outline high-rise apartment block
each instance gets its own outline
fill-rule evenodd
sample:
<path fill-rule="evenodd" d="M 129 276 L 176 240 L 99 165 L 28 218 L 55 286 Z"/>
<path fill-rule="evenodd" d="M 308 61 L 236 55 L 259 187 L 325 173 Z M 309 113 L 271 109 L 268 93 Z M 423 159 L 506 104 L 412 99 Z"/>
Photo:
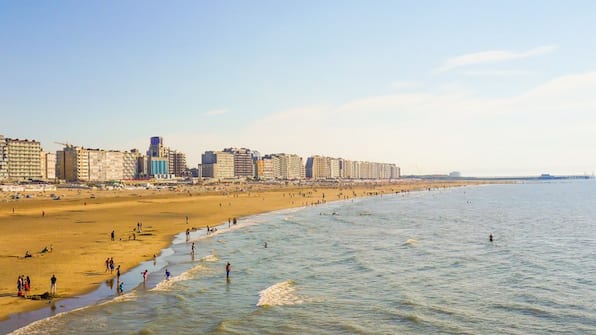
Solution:
<path fill-rule="evenodd" d="M 306 171 L 306 178 L 313 179 L 324 179 L 331 178 L 330 162 L 330 158 L 317 155 L 308 158 L 305 167 Z"/>
<path fill-rule="evenodd" d="M 242 178 L 242 177 L 251 178 L 255 177 L 254 162 L 253 155 L 250 149 L 242 148 L 227 148 L 223 151 L 229 153 L 233 154 L 234 164 L 234 176 Z"/>
<path fill-rule="evenodd" d="M 40 142 L 32 140 L 26 140 L 12 139 L 6 138 L 6 156 L 7 162 L 8 178 L 12 180 L 18 180 L 41 179 L 42 175 L 41 170 L 41 162 L 40 157 L 41 149 Z"/>
<path fill-rule="evenodd" d="M 123 153 L 123 162 L 122 167 L 123 165 L 122 174 L 123 172 L 122 178 L 128 180 L 137 178 L 139 176 L 138 171 L 139 170 L 137 165 L 138 163 L 138 159 L 142 156 L 138 150 L 134 149 Z"/>
<path fill-rule="evenodd" d="M 41 178 L 44 180 L 52 181 L 56 179 L 56 154 L 52 153 L 44 152 L 43 149 L 40 153 Z"/>
<path fill-rule="evenodd" d="M 137 169 L 136 164 L 139 154 L 137 151 L 131 152 L 125 152 L 112 150 L 90 149 L 68 145 L 62 150 L 56 152 L 56 178 L 70 182 L 85 181 L 97 182 L 116 181 L 127 179 L 132 179 L 137 177 Z"/>
<path fill-rule="evenodd" d="M 172 174 L 177 177 L 182 177 L 187 175 L 187 171 L 186 156 L 185 154 L 176 150 L 168 150 L 168 171 Z"/>
<path fill-rule="evenodd" d="M 400 178 L 400 169 L 394 164 L 359 161 L 355 161 L 319 156 L 312 156 L 307 159 L 306 168 L 306 177 L 312 179 L 335 179 L 339 178 L 344 179 L 395 179 Z"/>
<path fill-rule="evenodd" d="M 299 155 L 282 153 L 274 155 L 279 159 L 279 178 L 286 180 L 293 180 L 304 179 L 305 175 L 305 167 L 302 159 Z"/>
<path fill-rule="evenodd" d="M 299 180 L 305 178 L 305 169 L 302 158 L 298 155 L 292 154 L 278 153 L 280 154 L 272 154 L 266 155 L 255 161 L 256 171 L 256 177 L 261 180 L 269 180 L 273 179 L 288 180 Z"/>
<path fill-rule="evenodd" d="M 279 157 L 271 155 L 267 155 L 256 161 L 256 177 L 261 180 L 269 180 L 276 179 L 280 174 L 280 170 Z"/>
<path fill-rule="evenodd" d="M 0 181 L 3 180 L 8 179 L 8 151 L 6 138 L 4 136 L 0 135 Z"/>
<path fill-rule="evenodd" d="M 220 151 L 207 151 L 202 155 L 201 160 L 202 176 L 205 177 L 219 179 L 230 179 L 234 178 L 234 156 L 232 153 Z"/>

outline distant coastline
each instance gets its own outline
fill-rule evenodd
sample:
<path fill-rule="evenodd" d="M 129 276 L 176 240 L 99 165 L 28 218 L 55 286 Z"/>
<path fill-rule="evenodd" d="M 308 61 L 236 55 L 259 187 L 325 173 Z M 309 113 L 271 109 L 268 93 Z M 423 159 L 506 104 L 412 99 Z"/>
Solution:
<path fill-rule="evenodd" d="M 592 179 L 596 178 L 592 175 L 559 175 L 561 176 L 547 174 L 543 174 L 539 176 L 515 176 L 493 177 L 456 177 L 445 175 L 405 175 L 400 178 L 411 180 L 413 179 L 428 180 L 434 180 L 457 181 L 479 181 L 483 180 L 488 181 L 530 181 L 553 180 L 567 180 L 588 179 Z"/>

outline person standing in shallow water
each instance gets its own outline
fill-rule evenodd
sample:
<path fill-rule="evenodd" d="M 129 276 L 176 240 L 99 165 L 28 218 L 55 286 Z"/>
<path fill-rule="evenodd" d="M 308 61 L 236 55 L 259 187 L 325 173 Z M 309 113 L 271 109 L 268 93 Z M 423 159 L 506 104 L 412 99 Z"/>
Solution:
<path fill-rule="evenodd" d="M 226 268 L 226 278 L 229 279 L 229 275 L 231 270 L 231 265 L 228 261 L 227 263 Z"/>
<path fill-rule="evenodd" d="M 56 283 L 57 279 L 54 274 L 53 274 L 51 278 L 51 286 L 50 293 L 52 297 L 54 297 L 56 293 Z"/>
<path fill-rule="evenodd" d="M 489 236 L 489 241 L 492 242 L 493 242 L 493 236 L 491 233 Z"/>

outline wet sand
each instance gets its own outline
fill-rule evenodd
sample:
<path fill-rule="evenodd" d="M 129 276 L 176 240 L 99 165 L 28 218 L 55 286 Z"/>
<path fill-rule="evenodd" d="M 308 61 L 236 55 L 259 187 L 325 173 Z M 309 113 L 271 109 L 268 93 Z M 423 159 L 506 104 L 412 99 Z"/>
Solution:
<path fill-rule="evenodd" d="M 57 278 L 57 298 L 76 297 L 94 290 L 107 280 L 116 276 L 116 272 L 106 271 L 105 259 L 112 256 L 116 266 L 120 265 L 122 274 L 144 261 L 153 259 L 153 255 L 170 245 L 174 236 L 188 229 L 220 225 L 235 217 L 240 218 L 250 215 L 286 208 L 307 206 L 319 202 L 340 200 L 358 197 L 432 188 L 462 186 L 481 182 L 438 182 L 408 180 L 384 185 L 363 184 L 338 187 L 321 185 L 300 187 L 296 186 L 248 184 L 202 187 L 179 187 L 175 189 L 149 190 L 113 190 L 109 191 L 60 189 L 52 192 L 27 192 L 33 197 L 11 200 L 12 193 L 0 193 L 0 320 L 5 319 L 11 314 L 34 310 L 47 306 L 48 300 L 34 300 L 17 297 L 17 277 L 22 274 L 31 278 L 31 295 L 40 295 L 50 290 L 50 278 L 54 273 Z M 50 193 L 58 194 L 61 200 L 52 200 Z M 137 223 L 142 223 L 142 232 L 136 231 Z M 33 257 L 27 258 L 23 257 L 29 250 Z M 114 242 L 109 236 L 113 229 L 115 236 Z M 51 252 L 40 252 L 47 247 Z"/>

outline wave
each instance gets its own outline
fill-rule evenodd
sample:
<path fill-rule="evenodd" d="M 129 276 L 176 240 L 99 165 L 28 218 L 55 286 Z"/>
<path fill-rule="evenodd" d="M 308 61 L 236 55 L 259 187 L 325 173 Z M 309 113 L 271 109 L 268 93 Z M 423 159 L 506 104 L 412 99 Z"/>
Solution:
<path fill-rule="evenodd" d="M 174 284 L 188 280 L 194 278 L 196 272 L 207 269 L 204 265 L 200 264 L 176 276 L 173 276 L 160 282 L 153 288 L 149 291 L 169 291 Z M 213 255 L 208 255 L 200 259 L 202 261 L 207 261 L 211 262 L 213 261 L 217 261 L 218 259 L 216 255 L 212 254 Z"/>
<path fill-rule="evenodd" d="M 413 245 L 419 242 L 415 239 L 409 239 L 403 244 L 406 245 Z"/>
<path fill-rule="evenodd" d="M 204 262 L 216 262 L 220 259 L 219 258 L 214 251 L 212 254 L 205 256 L 199 259 L 199 261 Z"/>
<path fill-rule="evenodd" d="M 301 304 L 305 301 L 303 298 L 295 294 L 295 282 L 291 280 L 287 280 L 282 282 L 275 284 L 259 292 L 259 300 L 256 305 L 257 307 L 266 306 L 275 306 L 292 305 Z"/>
<path fill-rule="evenodd" d="M 138 297 L 138 296 L 135 290 L 119 295 L 110 300 L 98 304 L 95 306 L 98 306 L 114 302 L 122 302 L 135 301 Z M 92 307 L 92 305 L 88 306 L 86 307 Z"/>

